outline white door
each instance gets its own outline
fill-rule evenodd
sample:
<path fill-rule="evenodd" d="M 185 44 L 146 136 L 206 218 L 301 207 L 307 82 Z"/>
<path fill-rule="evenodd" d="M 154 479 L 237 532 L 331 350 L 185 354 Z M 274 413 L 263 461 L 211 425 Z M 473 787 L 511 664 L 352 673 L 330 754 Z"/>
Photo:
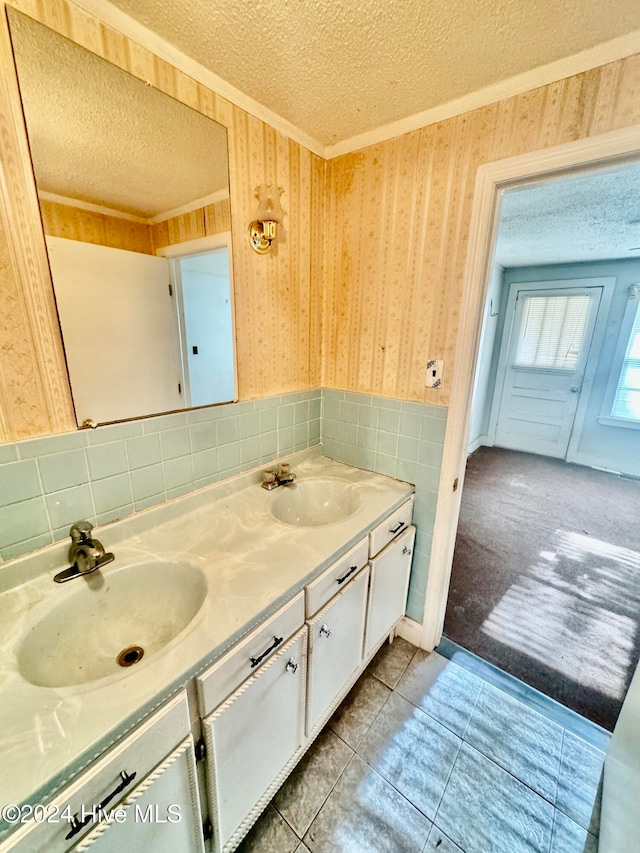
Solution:
<path fill-rule="evenodd" d="M 405 612 L 416 527 L 411 526 L 406 531 L 391 542 L 375 557 L 371 559 L 371 574 L 366 626 L 364 657 L 367 658 L 378 644 L 387 636 Z"/>
<path fill-rule="evenodd" d="M 276 654 L 245 682 L 216 710 L 202 722 L 207 751 L 207 778 L 214 835 L 213 844 L 214 853 L 235 848 L 268 800 L 261 802 L 285 766 L 302 748 L 304 737 L 304 713 L 306 670 L 306 642 L 307 630 L 306 625 Z"/>
<path fill-rule="evenodd" d="M 179 387 L 181 379 L 175 330 L 174 309 L 169 289 L 170 275 L 167 259 L 114 248 L 55 237 L 46 237 L 48 252 L 78 425 L 88 418 L 100 423 L 179 409 L 184 406 Z"/>
<path fill-rule="evenodd" d="M 349 583 L 344 591 L 333 598 L 326 607 L 308 621 L 309 629 L 309 651 L 307 709 L 307 737 L 311 735 L 319 721 L 323 719 L 349 680 L 360 667 L 362 659 L 365 617 L 369 575 L 369 570 L 365 569 L 354 580 Z"/>
<path fill-rule="evenodd" d="M 602 292 L 600 286 L 552 287 L 553 283 L 515 284 L 511 285 L 506 316 L 513 319 L 510 327 L 505 322 L 496 388 L 500 389 L 494 402 L 495 446 L 565 459 L 572 431 Z"/>

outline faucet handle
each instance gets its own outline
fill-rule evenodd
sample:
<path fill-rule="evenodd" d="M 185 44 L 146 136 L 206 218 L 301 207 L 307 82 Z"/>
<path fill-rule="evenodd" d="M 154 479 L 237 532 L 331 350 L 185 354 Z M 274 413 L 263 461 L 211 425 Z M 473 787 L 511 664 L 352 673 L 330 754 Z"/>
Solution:
<path fill-rule="evenodd" d="M 93 529 L 93 525 L 87 520 L 81 520 L 73 524 L 70 529 L 70 535 L 73 541 L 77 543 L 79 542 L 83 542 L 90 538 L 91 533 Z"/>

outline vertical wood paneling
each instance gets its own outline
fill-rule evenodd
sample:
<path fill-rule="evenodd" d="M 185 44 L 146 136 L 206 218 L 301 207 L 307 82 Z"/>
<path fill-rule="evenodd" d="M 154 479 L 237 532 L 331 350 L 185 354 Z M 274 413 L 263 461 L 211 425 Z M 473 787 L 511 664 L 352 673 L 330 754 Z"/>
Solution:
<path fill-rule="evenodd" d="M 40 207 L 45 234 L 142 253 L 153 254 L 159 248 L 228 231 L 231 227 L 229 201 L 223 200 L 193 211 L 176 216 L 164 221 L 149 225 L 45 200 L 40 200 Z"/>
<path fill-rule="evenodd" d="M 153 254 L 150 227 L 144 224 L 71 206 L 40 199 L 40 204 L 44 233 L 48 235 L 142 253 Z"/>
<path fill-rule="evenodd" d="M 455 357 L 462 283 L 476 170 L 483 163 L 556 145 L 640 122 L 640 55 L 616 62 L 329 161 L 327 165 L 326 194 L 327 218 L 323 308 L 322 383 L 333 387 L 443 405 L 448 404 Z M 430 357 L 445 359 L 445 381 L 442 390 L 426 389 L 423 384 L 425 364 Z"/>
<path fill-rule="evenodd" d="M 14 7 L 168 94 L 228 127 L 230 174 L 230 206 L 215 205 L 157 226 L 157 246 L 229 229 L 229 212 L 233 241 L 236 330 L 240 399 L 245 399 L 316 387 L 320 380 L 320 314 L 324 188 L 324 161 L 238 108 L 156 56 L 64 0 L 11 0 L 1 5 Z M 15 136 L 2 132 L 2 167 L 10 176 L 31 184 L 26 192 L 10 186 L 5 194 L 8 204 L 2 215 L 9 235 L 5 244 L 0 234 L 0 283 L 4 299 L 15 298 L 14 311 L 5 310 L 0 330 L 0 441 L 75 429 L 74 419 L 27 150 Z M 282 187 L 285 216 L 280 238 L 269 255 L 259 256 L 250 249 L 245 232 L 256 211 L 255 186 L 270 182 Z M 39 260 L 37 265 L 11 248 L 25 244 L 18 235 L 26 233 Z M 10 56 L 5 52 L 3 63 L 5 87 L 16 86 Z M 31 299 L 25 300 L 23 276 L 31 263 Z M 42 334 L 43 304 L 47 307 L 47 332 Z M 17 90 L 6 100 L 15 110 Z M 97 235 L 100 223 L 84 224 Z M 7 250 L 10 262 L 2 265 L 3 249 Z"/>
<path fill-rule="evenodd" d="M 0 396 L 3 407 L 1 440 L 5 441 L 40 433 L 65 431 L 76 426 L 42 232 L 39 212 L 16 78 L 8 72 L 14 67 L 6 19 L 3 14 L 0 23 L 0 68 L 4 73 L 0 73 L 0 215 L 4 223 L 0 239 L 6 237 L 0 256 L 10 262 L 2 268 L 0 297 L 2 308 L 0 339 L 0 376 L 4 384 Z"/>
<path fill-rule="evenodd" d="M 447 405 L 449 394 L 446 378 L 452 375 L 475 172 L 480 164 L 640 122 L 640 58 L 635 56 L 324 163 L 314 155 L 65 0 L 9 0 L 13 6 L 228 127 L 230 174 L 230 213 L 233 242 L 239 387 L 242 400 L 325 384 L 345 389 Z M 6 117 L 15 107 L 12 75 L 6 75 L 1 158 L 8 242 L 0 246 L 0 284 L 6 305 L 0 330 L 0 440 L 74 428 L 66 374 L 44 254 L 26 149 Z M 272 253 L 258 257 L 247 244 L 246 229 L 256 210 L 255 187 L 264 182 L 282 186 L 285 218 Z M 159 226 L 158 240 L 191 239 L 219 226 L 218 212 L 206 209 L 203 219 L 197 215 Z M 429 357 L 445 358 L 445 385 L 441 391 L 423 388 L 424 364 Z"/>

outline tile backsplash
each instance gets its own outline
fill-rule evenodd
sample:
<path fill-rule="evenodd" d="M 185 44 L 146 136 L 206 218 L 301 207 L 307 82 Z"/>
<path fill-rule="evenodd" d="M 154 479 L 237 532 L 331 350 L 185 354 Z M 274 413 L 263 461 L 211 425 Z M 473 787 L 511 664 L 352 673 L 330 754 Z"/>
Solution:
<path fill-rule="evenodd" d="M 447 414 L 447 408 L 323 388 L 321 431 L 323 454 L 337 460 L 414 483 L 416 487 L 414 520 L 417 530 L 415 550 L 408 597 L 407 614 L 417 621 L 422 622 L 432 537 L 435 515 Z"/>
<path fill-rule="evenodd" d="M 67 537 L 71 523 L 84 517 L 98 525 L 119 518 L 294 452 L 323 442 L 323 453 L 331 458 L 416 484 L 415 520 L 417 535 L 406 613 L 418 622 L 422 620 L 447 413 L 445 408 L 324 388 L 268 398 L 189 411 L 25 441 L 0 446 L 0 559 L 6 560 Z"/>
<path fill-rule="evenodd" d="M 293 452 L 320 443 L 321 393 L 314 390 L 178 413 L 9 444 L 0 446 L 0 556 L 3 561 L 67 537 L 70 525 L 83 517 L 98 525 L 160 503 Z"/>

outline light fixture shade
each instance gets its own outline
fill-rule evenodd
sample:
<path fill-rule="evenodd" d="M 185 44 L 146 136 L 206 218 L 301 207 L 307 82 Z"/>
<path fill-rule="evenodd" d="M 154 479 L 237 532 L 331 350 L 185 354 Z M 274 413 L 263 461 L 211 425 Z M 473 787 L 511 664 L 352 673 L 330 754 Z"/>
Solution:
<path fill-rule="evenodd" d="M 282 188 L 269 184 L 262 184 L 256 188 L 255 194 L 258 201 L 258 207 L 256 215 L 256 220 L 260 222 L 272 222 L 281 223 L 284 215 L 281 205 L 280 197 L 283 192 Z"/>

